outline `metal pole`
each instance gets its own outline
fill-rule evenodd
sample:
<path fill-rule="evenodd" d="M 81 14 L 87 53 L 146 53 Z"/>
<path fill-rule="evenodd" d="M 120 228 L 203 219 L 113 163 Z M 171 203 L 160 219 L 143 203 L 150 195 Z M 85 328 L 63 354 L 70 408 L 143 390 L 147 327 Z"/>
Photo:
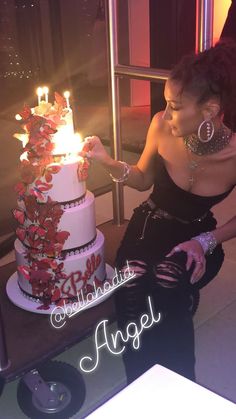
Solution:
<path fill-rule="evenodd" d="M 138 66 L 132 66 L 116 65 L 115 70 L 115 72 L 116 76 L 120 76 L 129 78 L 133 78 L 152 81 L 161 80 L 167 80 L 169 76 L 169 70 L 159 69 L 155 69 L 144 67 Z"/>
<path fill-rule="evenodd" d="M 201 52 L 205 50 L 210 48 L 213 44 L 213 24 L 214 4 L 214 0 L 196 0 L 196 53 Z"/>
<path fill-rule="evenodd" d="M 108 46 L 110 69 L 110 95 L 112 119 L 113 139 L 114 144 L 113 153 L 114 160 L 122 160 L 122 144 L 121 140 L 120 117 L 120 106 L 119 83 L 119 79 L 115 75 L 115 68 L 118 63 L 117 22 L 117 5 L 116 0 L 107 0 L 106 5 L 106 10 L 108 26 Z M 116 182 L 113 186 L 113 204 L 114 224 L 121 225 L 124 221 L 124 200 L 123 185 Z"/>

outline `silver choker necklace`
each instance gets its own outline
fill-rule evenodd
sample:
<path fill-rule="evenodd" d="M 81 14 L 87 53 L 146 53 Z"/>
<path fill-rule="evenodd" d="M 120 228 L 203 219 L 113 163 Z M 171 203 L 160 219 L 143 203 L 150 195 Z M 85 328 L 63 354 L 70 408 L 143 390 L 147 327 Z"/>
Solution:
<path fill-rule="evenodd" d="M 233 132 L 231 131 L 227 132 L 227 128 L 223 125 L 222 125 L 210 141 L 205 143 L 199 140 L 198 136 L 194 134 L 184 137 L 184 143 L 185 145 L 191 152 L 200 156 L 216 153 L 216 152 L 220 151 L 226 147 L 229 143 L 231 139 Z"/>

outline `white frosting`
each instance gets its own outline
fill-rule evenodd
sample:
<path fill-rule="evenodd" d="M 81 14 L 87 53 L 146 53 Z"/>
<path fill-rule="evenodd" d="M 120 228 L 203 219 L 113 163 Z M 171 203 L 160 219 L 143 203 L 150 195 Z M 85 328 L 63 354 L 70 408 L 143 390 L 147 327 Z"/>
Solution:
<path fill-rule="evenodd" d="M 84 195 L 86 191 L 86 186 L 85 182 L 79 182 L 77 172 L 78 162 L 71 162 L 67 164 L 62 164 L 59 172 L 53 175 L 53 179 L 52 181 L 53 185 L 51 189 L 47 193 L 53 201 L 63 202 L 70 201 L 77 199 Z M 57 165 L 55 162 L 53 165 Z"/>
<path fill-rule="evenodd" d="M 96 278 L 102 281 L 104 280 L 106 275 L 104 257 L 104 237 L 102 233 L 97 230 L 97 236 L 95 242 L 91 248 L 81 253 L 71 256 L 67 256 L 65 260 L 58 261 L 64 263 L 64 267 L 63 272 L 67 274 L 67 279 L 62 279 L 58 286 L 62 292 L 62 296 L 67 297 L 66 292 L 76 296 L 76 294 L 84 285 L 84 281 L 80 278 L 85 275 L 87 269 L 88 272 L 88 265 L 91 261 L 92 258 L 96 260 L 98 256 L 101 261 L 94 271 L 95 272 L 90 272 L 89 276 L 88 283 L 92 285 Z M 29 265 L 25 257 L 26 250 L 21 242 L 17 239 L 15 242 L 15 249 L 17 265 Z M 22 273 L 18 272 L 18 276 L 20 287 L 27 293 L 32 295 L 32 287 L 28 280 L 26 280 Z"/>
<path fill-rule="evenodd" d="M 70 235 L 63 246 L 63 250 L 70 249 L 81 246 L 88 243 L 95 238 L 96 234 L 95 211 L 94 196 L 91 192 L 87 191 L 85 201 L 81 204 L 75 207 L 65 209 L 58 226 L 58 231 L 66 231 L 70 232 Z"/>

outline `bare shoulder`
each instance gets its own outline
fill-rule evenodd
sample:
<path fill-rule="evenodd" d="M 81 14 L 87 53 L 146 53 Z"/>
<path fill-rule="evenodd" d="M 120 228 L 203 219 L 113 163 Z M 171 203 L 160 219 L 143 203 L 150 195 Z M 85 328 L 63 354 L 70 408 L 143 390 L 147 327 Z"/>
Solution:
<path fill-rule="evenodd" d="M 151 123 L 151 127 L 152 125 L 154 130 L 155 129 L 159 131 L 157 132 L 170 132 L 170 130 L 169 126 L 165 120 L 163 118 L 164 111 L 161 111 L 157 113 L 153 116 Z"/>
<path fill-rule="evenodd" d="M 148 184 L 152 184 L 153 179 L 153 175 L 155 172 L 155 158 L 159 150 L 159 144 L 164 141 L 162 139 L 167 137 L 164 134 L 166 130 L 166 122 L 162 119 L 163 112 L 159 112 L 153 116 L 151 123 L 148 130 L 145 146 L 143 151 L 137 164 L 138 168 L 143 172 L 148 180 Z"/>
<path fill-rule="evenodd" d="M 169 126 L 165 120 L 163 119 L 163 115 L 164 111 L 160 111 L 153 116 L 149 129 L 148 134 L 148 139 L 150 138 L 152 141 L 154 137 L 157 145 L 160 144 L 165 137 L 170 134 L 170 130 Z"/>

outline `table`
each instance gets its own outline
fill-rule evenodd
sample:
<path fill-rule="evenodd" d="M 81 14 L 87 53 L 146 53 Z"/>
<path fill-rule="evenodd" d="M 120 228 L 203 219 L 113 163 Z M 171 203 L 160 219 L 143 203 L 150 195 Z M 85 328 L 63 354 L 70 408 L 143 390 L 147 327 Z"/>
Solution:
<path fill-rule="evenodd" d="M 160 365 L 155 365 L 136 380 L 117 394 L 87 417 L 87 419 L 118 419 L 123 418 L 166 419 L 200 419 L 210 417 L 216 419 L 236 419 L 236 406 L 231 402 L 223 398 L 203 387 L 175 373 Z"/>

